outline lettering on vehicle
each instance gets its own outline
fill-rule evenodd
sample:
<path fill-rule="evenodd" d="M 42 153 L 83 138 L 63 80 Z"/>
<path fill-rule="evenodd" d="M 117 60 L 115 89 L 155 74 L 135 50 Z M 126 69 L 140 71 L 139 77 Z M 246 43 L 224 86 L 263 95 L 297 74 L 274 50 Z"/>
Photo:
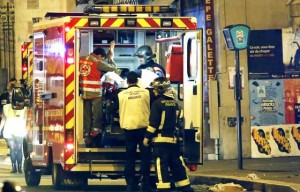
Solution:
<path fill-rule="evenodd" d="M 61 116 L 63 115 L 63 110 L 61 109 L 55 109 L 51 110 L 45 110 L 45 117 L 48 117 Z"/>

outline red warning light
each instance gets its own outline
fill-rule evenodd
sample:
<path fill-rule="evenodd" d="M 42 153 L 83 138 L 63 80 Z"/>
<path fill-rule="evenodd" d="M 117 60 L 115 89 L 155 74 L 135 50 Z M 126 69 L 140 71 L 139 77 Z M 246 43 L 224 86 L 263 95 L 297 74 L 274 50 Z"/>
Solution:
<path fill-rule="evenodd" d="M 22 71 L 25 72 L 29 69 L 28 68 L 26 64 L 25 63 L 22 67 Z"/>
<path fill-rule="evenodd" d="M 65 29 L 66 32 L 70 31 L 70 27 L 68 26 L 66 26 Z"/>

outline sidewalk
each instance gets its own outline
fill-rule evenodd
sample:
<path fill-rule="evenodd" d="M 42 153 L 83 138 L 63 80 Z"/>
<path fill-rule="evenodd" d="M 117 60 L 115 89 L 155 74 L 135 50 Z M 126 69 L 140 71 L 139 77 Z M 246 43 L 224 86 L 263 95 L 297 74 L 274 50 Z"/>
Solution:
<path fill-rule="evenodd" d="M 203 184 L 212 186 L 213 185 L 223 183 L 230 183 L 239 184 L 243 187 L 252 191 L 275 192 L 293 192 L 300 191 L 300 157 L 280 157 L 276 158 L 256 159 L 243 159 L 243 170 L 238 169 L 238 160 L 220 160 L 216 161 L 212 160 L 207 160 L 194 172 L 189 172 L 190 178 L 193 184 Z M 2 154 L 0 157 L 0 169 L 11 169 L 11 164 L 8 156 Z"/>
<path fill-rule="evenodd" d="M 228 183 L 233 182 L 239 184 L 248 189 L 251 188 L 254 190 L 263 191 L 273 191 L 278 192 L 282 191 L 286 192 L 291 191 L 300 191 L 300 157 L 280 157 L 276 158 L 256 159 L 243 159 L 243 170 L 238 169 L 238 160 L 232 160 L 204 161 L 203 165 L 199 167 L 197 171 L 190 173 L 191 177 L 195 176 L 194 183 L 203 184 L 208 184 L 212 185 L 220 183 Z"/>
<path fill-rule="evenodd" d="M 6 141 L 4 139 L 0 139 L 0 157 L 2 155 L 9 154 L 9 150 L 7 146 Z"/>

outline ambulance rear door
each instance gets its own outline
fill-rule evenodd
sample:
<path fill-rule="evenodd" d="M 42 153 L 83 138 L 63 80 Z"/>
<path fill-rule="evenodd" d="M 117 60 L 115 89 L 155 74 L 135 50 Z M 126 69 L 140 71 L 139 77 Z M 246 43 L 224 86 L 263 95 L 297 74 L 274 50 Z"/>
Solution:
<path fill-rule="evenodd" d="M 184 93 L 183 100 L 184 130 L 184 155 L 186 158 L 188 164 L 203 164 L 203 131 L 202 127 L 203 117 L 203 64 L 203 44 L 202 29 L 198 30 L 189 31 L 183 34 L 183 53 L 184 51 L 183 60 L 184 64 L 183 68 L 184 72 L 183 77 L 183 87 Z"/>
<path fill-rule="evenodd" d="M 32 160 L 36 162 L 39 161 L 44 161 L 45 157 L 44 147 L 43 143 L 44 143 L 43 137 L 44 133 L 43 127 L 44 123 L 44 104 L 42 99 L 41 94 L 45 92 L 45 84 L 46 74 L 44 69 L 45 57 L 44 53 L 45 37 L 44 33 L 40 32 L 36 32 L 38 33 L 34 33 L 34 50 L 35 52 L 33 61 L 34 65 L 33 74 L 33 108 L 34 106 L 33 113 L 34 113 L 33 118 L 33 122 L 32 133 L 27 133 L 32 135 Z"/>

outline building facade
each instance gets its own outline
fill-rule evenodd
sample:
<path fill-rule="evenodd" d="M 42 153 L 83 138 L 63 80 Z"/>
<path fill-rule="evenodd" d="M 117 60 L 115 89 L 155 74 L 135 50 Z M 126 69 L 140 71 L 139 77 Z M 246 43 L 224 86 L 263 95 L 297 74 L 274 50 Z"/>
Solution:
<path fill-rule="evenodd" d="M 261 30 L 290 29 L 289 33 L 296 35 L 298 32 L 299 2 L 295 1 L 279 0 L 263 0 L 213 0 L 185 1 L 181 1 L 181 15 L 192 15 L 198 18 L 198 27 L 204 29 L 206 43 L 204 46 L 205 75 L 204 83 L 206 87 L 205 114 L 204 136 L 205 140 L 204 147 L 205 159 L 233 159 L 237 158 L 237 128 L 229 123 L 236 115 L 236 102 L 234 98 L 234 91 L 232 84 L 233 71 L 235 64 L 235 53 L 227 49 L 225 44 L 222 30 L 225 26 L 236 24 L 244 24 L 249 26 L 253 30 Z M 16 0 L 13 2 L 15 11 L 14 36 L 15 49 L 14 54 L 15 58 L 14 62 L 16 67 L 12 76 L 21 77 L 21 53 L 20 49 L 23 42 L 29 41 L 29 37 L 32 32 L 32 23 L 44 17 L 46 12 L 69 12 L 75 9 L 77 3 L 73 0 L 69 0 L 65 1 L 55 0 L 50 3 L 46 1 L 32 0 Z M 242 145 L 243 157 L 248 158 L 253 157 L 253 127 L 251 124 L 250 106 L 251 98 L 249 90 L 248 51 L 243 49 L 240 53 L 240 64 L 243 71 L 242 80 L 242 98 L 241 105 L 243 121 L 242 126 Z M 153 0 L 148 3 L 155 4 L 169 4 L 174 1 Z M 1 60 L 1 67 L 5 66 L 3 60 Z"/>

